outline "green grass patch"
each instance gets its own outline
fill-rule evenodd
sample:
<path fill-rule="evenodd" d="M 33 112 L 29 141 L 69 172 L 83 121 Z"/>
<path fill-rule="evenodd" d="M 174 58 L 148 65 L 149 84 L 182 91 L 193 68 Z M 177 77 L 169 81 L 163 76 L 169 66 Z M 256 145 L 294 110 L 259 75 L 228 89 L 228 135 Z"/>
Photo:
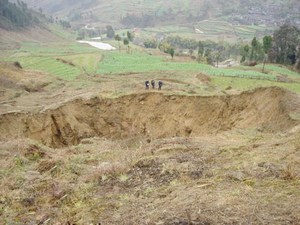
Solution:
<path fill-rule="evenodd" d="M 250 25 L 236 26 L 224 21 L 212 20 L 204 20 L 206 21 L 202 21 L 195 25 L 197 26 L 195 27 L 203 31 L 204 33 L 203 35 L 209 36 L 210 35 L 225 35 L 223 34 L 240 37 L 251 40 L 254 36 L 257 36 L 257 32 L 263 32 L 268 30 L 272 30 L 270 27 L 254 25 Z"/>
<path fill-rule="evenodd" d="M 102 57 L 103 56 L 99 53 L 90 53 L 86 54 L 79 54 L 66 56 L 58 57 L 63 60 L 64 60 L 73 64 L 77 67 L 81 69 L 83 72 L 87 72 L 89 74 L 94 74 L 97 70 L 98 64 Z"/>
<path fill-rule="evenodd" d="M 300 73 L 291 70 L 282 65 L 268 64 L 264 66 L 266 71 L 275 75 L 285 75 L 290 76 L 294 78 L 300 78 Z M 260 64 L 255 67 L 257 68 L 261 68 L 262 70 L 263 65 L 261 64 Z"/>
<path fill-rule="evenodd" d="M 274 86 L 281 87 L 294 92 L 299 93 L 300 93 L 300 83 L 285 83 L 266 80 L 246 79 L 235 77 L 218 77 L 214 76 L 216 77 L 212 77 L 212 81 L 213 85 L 223 90 L 230 86 L 234 89 L 243 91 L 252 89 L 260 87 L 269 87 Z"/>
<path fill-rule="evenodd" d="M 82 71 L 76 67 L 63 63 L 59 61 L 54 58 L 48 57 L 23 57 L 25 58 L 20 58 L 18 59 L 22 66 L 26 69 L 38 70 L 52 74 L 62 79 L 67 80 L 72 80 L 77 77 L 80 73 Z"/>
<path fill-rule="evenodd" d="M 19 61 L 24 69 L 28 69 L 37 70 L 49 73 L 54 75 L 62 79 L 67 80 L 72 80 L 78 76 L 83 71 L 90 73 L 94 73 L 97 69 L 98 63 L 101 58 L 100 50 L 97 52 L 93 47 L 86 45 L 79 44 L 75 42 L 61 42 L 57 43 L 55 42 L 48 43 L 26 42 L 22 42 L 20 49 L 13 51 L 7 52 L 8 57 L 1 56 L 0 59 L 2 61 Z M 57 59 L 63 59 L 66 58 L 65 62 Z M 68 64 L 69 61 L 74 64 Z"/>
<path fill-rule="evenodd" d="M 95 48 L 92 47 L 88 45 L 84 45 L 79 43 L 73 42 L 46 43 L 28 42 L 23 42 L 20 49 L 19 50 L 15 52 L 14 57 L 26 55 L 33 56 L 48 56 L 65 55 L 83 53 L 95 52 Z"/>
<path fill-rule="evenodd" d="M 128 54 L 123 52 L 108 52 L 104 54 L 104 59 L 100 63 L 99 68 L 97 72 L 101 74 L 111 74 L 134 73 L 138 72 L 159 71 L 177 71 L 196 72 L 200 72 L 208 75 L 219 76 L 223 76 L 236 77 L 257 79 L 276 80 L 276 76 L 269 74 L 265 74 L 261 72 L 257 71 L 249 71 L 242 68 L 216 68 L 212 66 L 205 64 L 200 64 L 196 62 L 188 62 L 190 63 L 168 61 L 163 57 L 155 56 L 140 52 L 136 52 L 132 54 Z"/>

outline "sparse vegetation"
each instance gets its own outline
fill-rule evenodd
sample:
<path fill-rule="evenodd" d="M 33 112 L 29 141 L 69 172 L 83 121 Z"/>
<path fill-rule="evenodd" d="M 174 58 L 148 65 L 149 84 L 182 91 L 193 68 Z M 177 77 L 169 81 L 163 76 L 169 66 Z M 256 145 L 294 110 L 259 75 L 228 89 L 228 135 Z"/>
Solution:
<path fill-rule="evenodd" d="M 279 62 L 288 65 L 270 64 L 272 48 L 278 44 L 271 35 L 273 28 L 262 24 L 253 25 L 265 15 L 249 18 L 249 13 L 258 13 L 270 5 L 275 15 L 283 1 L 268 0 L 259 10 L 256 1 L 217 1 L 163 1 L 112 1 L 108 4 L 93 0 L 85 1 L 73 0 L 70 14 L 64 7 L 70 3 L 63 1 L 47 3 L 57 8 L 59 12 L 72 18 L 70 25 L 67 18 L 53 17 L 51 25 L 47 26 L 48 32 L 56 32 L 62 39 L 43 39 L 39 32 L 32 34 L 34 38 L 29 38 L 31 29 L 11 35 L 8 31 L 9 40 L 0 39 L 0 224 L 122 224 L 126 225 L 149 224 L 173 225 L 186 224 L 300 224 L 300 97 L 300 76 L 297 66 L 299 48 L 294 44 L 288 54 L 295 56 L 294 61 Z M 119 48 L 113 51 L 105 51 L 75 42 L 76 36 L 81 39 L 95 38 Z M 125 29 L 118 30 L 120 20 L 129 26 L 138 25 L 146 28 Z M 154 80 L 156 85 L 154 89 L 145 90 L 145 80 Z M 50 9 L 43 8 L 44 1 L 34 1 L 40 8 L 40 14 Z M 157 90 L 158 80 L 163 82 L 162 90 Z M 67 29 L 58 28 L 61 20 L 63 24 Z M 80 30 L 72 34 L 70 27 Z M 239 3 L 244 3 L 244 10 L 238 7 Z M 285 4 L 291 7 L 293 0 Z M 275 24 L 273 19 L 265 23 Z M 288 13 L 280 18 L 289 18 Z M 121 10 L 122 16 L 115 15 Z M 295 5 L 290 11 L 298 9 Z"/>

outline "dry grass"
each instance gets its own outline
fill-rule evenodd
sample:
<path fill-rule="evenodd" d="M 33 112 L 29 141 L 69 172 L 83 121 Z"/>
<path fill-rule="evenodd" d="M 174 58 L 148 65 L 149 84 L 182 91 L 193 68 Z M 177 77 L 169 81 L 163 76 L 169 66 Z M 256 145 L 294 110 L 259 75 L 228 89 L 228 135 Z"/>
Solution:
<path fill-rule="evenodd" d="M 48 148 L 31 140 L 18 138 L 14 140 L 0 140 L 0 224 L 131 224 L 163 224 L 167 225 L 194 224 L 300 224 L 300 218 L 300 154 L 300 134 L 296 128 L 293 132 L 272 134 L 262 133 L 256 129 L 235 129 L 210 135 L 198 137 L 172 137 L 164 139 L 142 137 L 137 136 L 117 141 L 103 138 L 90 138 L 81 140 L 80 145 L 57 149 Z M 116 77 L 93 77 L 91 81 L 102 80 L 90 92 L 96 94 L 95 90 L 101 91 L 101 95 L 113 97 L 133 92 L 144 92 L 143 82 L 145 74 L 129 74 Z M 199 80 L 195 74 L 188 75 L 181 81 L 179 73 L 174 75 L 162 92 L 170 94 L 172 89 L 181 90 L 184 95 L 189 95 L 188 91 L 193 91 L 198 94 L 207 92 L 203 88 L 209 88 L 209 82 Z M 73 97 L 74 93 L 62 91 L 46 98 L 56 103 L 60 100 Z M 148 78 L 167 79 L 171 74 L 147 74 Z M 83 90 L 75 93 L 84 96 L 90 96 Z M 132 81 L 131 85 L 126 84 L 128 76 Z M 72 89 L 74 84 L 67 87 Z M 132 129 L 132 133 L 139 133 Z M 194 85 L 188 86 L 192 81 Z"/>
<path fill-rule="evenodd" d="M 293 165 L 289 164 L 283 168 L 282 173 L 281 175 L 284 180 L 296 180 L 299 176 L 296 171 L 295 167 Z"/>
<path fill-rule="evenodd" d="M 247 132 L 238 135 L 233 131 L 211 137 L 193 138 L 174 138 L 149 140 L 139 137 L 118 141 L 97 138 L 85 139 L 77 146 L 60 149 L 50 149 L 25 139 L 1 142 L 1 190 L 0 213 L 3 224 L 24 224 L 28 223 L 57 224 L 99 224 L 184 224 L 283 224 L 287 221 L 293 225 L 300 222 L 299 187 L 299 150 L 295 150 L 296 136 L 290 136 L 290 144 L 286 144 L 286 138 L 275 137 Z"/>

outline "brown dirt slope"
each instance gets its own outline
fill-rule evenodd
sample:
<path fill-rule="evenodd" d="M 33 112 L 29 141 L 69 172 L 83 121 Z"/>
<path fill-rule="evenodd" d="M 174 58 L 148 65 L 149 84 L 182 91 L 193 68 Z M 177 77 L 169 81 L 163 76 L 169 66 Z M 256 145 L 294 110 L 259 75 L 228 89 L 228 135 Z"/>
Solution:
<path fill-rule="evenodd" d="M 105 99 L 97 97 L 89 99 L 78 99 L 49 108 L 35 114 L 21 113 L 9 113 L 0 115 L 0 140 L 15 138 L 26 137 L 37 140 L 46 145 L 53 147 L 59 147 L 78 144 L 82 138 L 97 137 L 103 137 L 116 139 L 142 135 L 150 138 L 181 137 L 185 136 L 194 137 L 209 134 L 213 134 L 235 128 L 255 128 L 264 131 L 278 132 L 292 127 L 299 123 L 291 119 L 290 115 L 299 105 L 299 97 L 279 88 L 260 88 L 253 91 L 245 92 L 239 95 L 205 97 L 195 96 L 191 97 L 183 96 L 169 96 L 157 93 L 134 94 L 114 99 Z"/>
<path fill-rule="evenodd" d="M 24 93 L 25 92 L 35 92 L 42 91 L 44 87 L 50 84 L 55 78 L 43 73 L 35 71 L 28 71 L 22 69 L 22 65 L 18 62 L 0 62 L 0 99 L 1 103 L 9 101 L 15 97 Z"/>
<path fill-rule="evenodd" d="M 43 28 L 37 27 L 33 27 L 31 28 L 23 29 L 16 31 L 10 31 L 3 29 L 0 28 L 0 49 L 14 49 L 18 44 L 16 43 L 24 42 L 54 42 L 63 41 L 64 39 L 55 34 L 49 30 Z M 15 43 L 15 45 L 12 45 L 12 43 Z"/>

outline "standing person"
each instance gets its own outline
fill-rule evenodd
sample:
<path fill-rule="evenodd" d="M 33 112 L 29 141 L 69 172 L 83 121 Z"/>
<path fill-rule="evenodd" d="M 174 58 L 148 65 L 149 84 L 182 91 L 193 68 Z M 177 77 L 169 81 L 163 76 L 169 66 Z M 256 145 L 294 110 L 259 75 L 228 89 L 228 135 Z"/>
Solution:
<path fill-rule="evenodd" d="M 158 81 L 158 90 L 161 90 L 163 83 L 162 81 Z"/>
<path fill-rule="evenodd" d="M 152 89 L 155 89 L 155 81 L 153 80 L 151 80 Z"/>
<path fill-rule="evenodd" d="M 148 80 L 146 81 L 145 82 L 145 89 L 149 89 L 150 82 Z"/>

